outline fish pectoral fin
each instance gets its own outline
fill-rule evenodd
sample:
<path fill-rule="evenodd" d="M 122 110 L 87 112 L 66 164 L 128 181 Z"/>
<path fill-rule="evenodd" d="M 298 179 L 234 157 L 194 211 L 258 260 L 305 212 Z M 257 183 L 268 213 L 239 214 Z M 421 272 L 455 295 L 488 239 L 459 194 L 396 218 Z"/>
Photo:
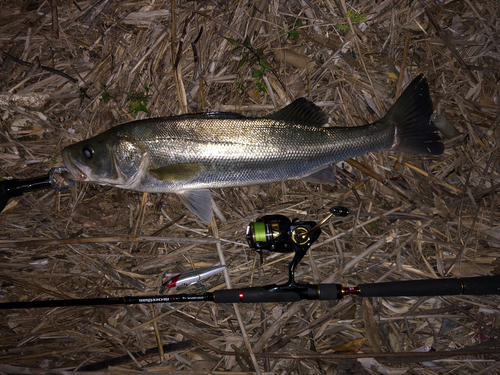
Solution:
<path fill-rule="evenodd" d="M 206 189 L 201 189 L 199 190 L 194 190 L 186 191 L 182 193 L 178 194 L 179 198 L 183 202 L 190 212 L 194 214 L 206 223 L 210 223 L 212 219 L 212 201 L 211 192 Z"/>
<path fill-rule="evenodd" d="M 148 173 L 158 180 L 163 181 L 189 181 L 197 177 L 203 168 L 203 165 L 198 163 L 181 163 L 177 164 L 174 164 L 150 170 Z"/>
<path fill-rule="evenodd" d="M 264 118 L 280 121 L 290 122 L 295 124 L 299 124 L 320 127 L 328 123 L 328 118 L 324 112 L 317 106 L 313 103 L 304 98 L 297 99 L 287 106 L 276 112 Z"/>
<path fill-rule="evenodd" d="M 306 182 L 323 184 L 334 183 L 336 182 L 336 176 L 331 165 L 327 167 L 319 170 L 311 174 L 301 178 L 301 180 L 305 181 Z"/>

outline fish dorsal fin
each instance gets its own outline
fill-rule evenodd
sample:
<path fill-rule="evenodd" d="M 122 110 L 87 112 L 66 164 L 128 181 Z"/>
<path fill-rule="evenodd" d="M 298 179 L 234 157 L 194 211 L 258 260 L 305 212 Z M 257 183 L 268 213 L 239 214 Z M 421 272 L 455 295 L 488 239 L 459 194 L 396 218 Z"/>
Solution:
<path fill-rule="evenodd" d="M 276 112 L 264 118 L 280 121 L 284 121 L 293 123 L 320 127 L 324 125 L 328 122 L 328 118 L 324 112 L 317 106 L 313 103 L 304 98 L 297 99 L 287 106 Z"/>
<path fill-rule="evenodd" d="M 246 117 L 242 115 L 237 113 L 229 112 L 205 112 L 201 113 L 189 114 L 184 114 L 176 116 L 174 116 L 178 119 L 235 119 L 244 118 Z"/>
<path fill-rule="evenodd" d="M 190 212 L 194 214 L 206 223 L 210 223 L 212 216 L 212 203 L 211 192 L 206 189 L 202 189 L 198 190 L 192 190 L 186 191 L 178 195 L 181 201 L 183 202 Z"/>

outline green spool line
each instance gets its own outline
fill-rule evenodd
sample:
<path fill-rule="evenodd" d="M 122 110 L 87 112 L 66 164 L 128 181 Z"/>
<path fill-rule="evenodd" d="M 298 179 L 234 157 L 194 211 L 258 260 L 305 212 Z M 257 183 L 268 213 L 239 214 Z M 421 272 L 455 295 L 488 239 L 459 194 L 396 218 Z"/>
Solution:
<path fill-rule="evenodd" d="M 266 238 L 265 223 L 263 222 L 256 222 L 252 225 L 254 226 L 255 240 L 255 241 L 260 242 L 266 242 Z"/>

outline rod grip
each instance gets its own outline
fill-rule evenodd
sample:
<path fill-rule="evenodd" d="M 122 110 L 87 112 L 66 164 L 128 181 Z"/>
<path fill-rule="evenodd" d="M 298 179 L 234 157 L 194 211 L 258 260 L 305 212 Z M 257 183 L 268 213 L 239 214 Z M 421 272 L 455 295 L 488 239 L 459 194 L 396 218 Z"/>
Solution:
<path fill-rule="evenodd" d="M 48 176 L 39 177 L 21 180 L 19 179 L 6 180 L 0 182 L 0 195 L 10 198 L 20 196 L 27 192 L 42 189 L 50 188 L 51 186 L 50 181 Z"/>
<path fill-rule="evenodd" d="M 266 287 L 257 287 L 237 289 L 220 290 L 214 291 L 214 302 L 219 303 L 261 303 L 272 302 L 276 303 L 283 302 L 295 302 L 303 299 L 312 300 L 336 300 L 342 298 L 342 289 L 340 284 L 321 284 L 319 285 L 299 285 L 295 287 L 286 288 Z"/>
<path fill-rule="evenodd" d="M 319 296 L 318 300 L 338 300 L 342 299 L 343 296 L 342 291 L 342 286 L 339 284 L 320 284 L 318 285 L 319 293 L 318 291 Z"/>
<path fill-rule="evenodd" d="M 271 291 L 263 287 L 252 287 L 250 288 L 220 290 L 214 291 L 214 302 L 219 303 L 248 303 L 281 302 L 292 302 L 301 300 L 300 295 L 294 291 L 281 291 L 283 290 Z"/>
<path fill-rule="evenodd" d="M 461 294 L 468 295 L 500 295 L 500 276 L 485 276 L 481 277 L 476 277 L 464 278 L 460 279 L 464 282 L 464 292 Z"/>
<path fill-rule="evenodd" d="M 461 278 L 419 280 L 366 284 L 359 284 L 360 297 L 378 297 L 401 296 L 429 296 L 452 295 L 458 295 L 462 294 L 469 295 L 473 295 L 500 294 L 500 276 L 487 276 L 483 277 Z"/>

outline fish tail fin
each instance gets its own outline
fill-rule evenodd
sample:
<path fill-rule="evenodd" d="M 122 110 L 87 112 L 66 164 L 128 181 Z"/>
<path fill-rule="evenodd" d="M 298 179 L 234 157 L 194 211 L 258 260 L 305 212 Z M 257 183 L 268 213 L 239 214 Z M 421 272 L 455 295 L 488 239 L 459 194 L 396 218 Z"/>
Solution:
<path fill-rule="evenodd" d="M 394 141 L 390 150 L 415 154 L 438 155 L 443 153 L 444 149 L 444 145 L 436 127 L 431 120 L 431 116 L 433 112 L 432 103 L 429 93 L 429 88 L 426 80 L 422 75 L 418 75 L 408 86 L 387 113 L 380 121 L 386 123 L 395 125 L 395 136 Z"/>

